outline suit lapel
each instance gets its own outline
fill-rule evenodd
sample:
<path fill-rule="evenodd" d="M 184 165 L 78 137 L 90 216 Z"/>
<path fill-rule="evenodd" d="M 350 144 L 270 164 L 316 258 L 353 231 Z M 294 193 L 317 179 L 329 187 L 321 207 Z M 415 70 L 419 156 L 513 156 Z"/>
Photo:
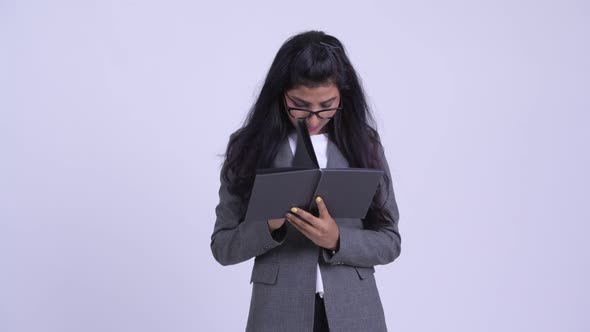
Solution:
<path fill-rule="evenodd" d="M 335 144 L 332 141 L 328 140 L 327 149 L 327 168 L 348 168 L 349 164 L 346 159 Z"/>
<path fill-rule="evenodd" d="M 273 162 L 273 167 L 277 168 L 286 167 L 291 167 L 294 155 L 293 154 L 290 147 L 288 138 L 282 142 L 278 152 Z"/>

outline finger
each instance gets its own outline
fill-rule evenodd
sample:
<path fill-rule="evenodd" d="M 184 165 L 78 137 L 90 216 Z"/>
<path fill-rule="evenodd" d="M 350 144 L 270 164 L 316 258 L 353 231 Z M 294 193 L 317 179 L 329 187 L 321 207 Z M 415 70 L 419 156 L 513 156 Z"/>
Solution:
<path fill-rule="evenodd" d="M 297 208 L 294 207 L 290 209 L 292 213 L 297 216 L 304 221 L 313 226 L 315 226 L 317 218 L 311 214 L 304 210 Z"/>
<path fill-rule="evenodd" d="M 311 224 L 299 216 L 293 213 L 287 213 L 286 215 L 288 220 L 297 225 L 301 228 L 307 230 L 307 231 L 311 229 L 312 228 Z"/>
<path fill-rule="evenodd" d="M 329 211 L 328 210 L 323 199 L 319 196 L 317 196 L 316 199 L 316 203 L 318 207 L 319 215 L 320 219 L 324 219 L 324 217 L 330 217 Z"/>
<path fill-rule="evenodd" d="M 270 219 L 267 221 L 270 228 L 273 230 L 280 228 L 284 223 L 286 219 L 287 218 L 281 218 L 279 219 Z"/>
<path fill-rule="evenodd" d="M 287 219 L 290 223 L 292 225 L 303 234 L 307 237 L 310 238 L 311 234 L 310 231 L 311 226 L 306 222 L 300 219 L 296 216 L 292 214 L 287 214 Z"/>

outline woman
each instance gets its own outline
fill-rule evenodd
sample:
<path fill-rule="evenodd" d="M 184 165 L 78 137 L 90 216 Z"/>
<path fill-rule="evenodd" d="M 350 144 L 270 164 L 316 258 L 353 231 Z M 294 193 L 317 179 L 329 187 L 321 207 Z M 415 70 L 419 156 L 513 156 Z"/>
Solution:
<path fill-rule="evenodd" d="M 220 201 L 216 208 L 217 219 L 212 236 L 211 249 L 216 260 L 223 265 L 236 264 L 255 257 L 251 280 L 253 289 L 247 326 L 248 331 L 386 331 L 385 319 L 374 276 L 374 265 L 390 263 L 399 256 L 401 242 L 398 230 L 398 211 L 391 183 L 388 165 L 359 80 L 339 40 L 322 32 L 310 31 L 289 38 L 279 50 L 271 66 L 259 96 L 249 113 L 243 127 L 230 137 L 221 174 Z M 244 220 L 246 210 L 256 170 L 262 168 L 291 166 L 296 148 L 295 127 L 300 118 L 305 120 L 320 167 L 353 167 L 383 169 L 385 173 L 365 219 L 333 219 L 322 199 L 317 197 L 318 216 L 295 206 L 282 219 L 260 220 Z M 279 186 L 276 190 L 290 190 Z"/>

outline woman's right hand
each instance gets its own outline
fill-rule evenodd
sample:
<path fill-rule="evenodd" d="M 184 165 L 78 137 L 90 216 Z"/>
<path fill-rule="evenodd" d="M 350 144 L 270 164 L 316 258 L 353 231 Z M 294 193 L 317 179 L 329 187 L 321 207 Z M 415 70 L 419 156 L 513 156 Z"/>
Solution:
<path fill-rule="evenodd" d="M 286 218 L 280 218 L 276 219 L 270 219 L 266 222 L 268 222 L 269 230 L 271 232 L 281 227 L 282 227 L 285 222 Z"/>

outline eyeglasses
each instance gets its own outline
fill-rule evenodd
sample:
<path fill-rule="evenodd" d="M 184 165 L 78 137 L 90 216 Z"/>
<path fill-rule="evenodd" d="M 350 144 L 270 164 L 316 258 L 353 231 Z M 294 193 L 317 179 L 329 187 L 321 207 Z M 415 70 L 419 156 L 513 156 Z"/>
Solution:
<path fill-rule="evenodd" d="M 343 100 L 340 98 L 338 107 L 334 108 L 322 109 L 317 111 L 313 111 L 296 107 L 288 107 L 286 98 L 287 96 L 285 93 L 283 100 L 285 109 L 291 117 L 298 119 L 307 119 L 314 115 L 321 119 L 332 119 L 336 115 L 337 111 L 344 109 L 341 105 Z"/>

